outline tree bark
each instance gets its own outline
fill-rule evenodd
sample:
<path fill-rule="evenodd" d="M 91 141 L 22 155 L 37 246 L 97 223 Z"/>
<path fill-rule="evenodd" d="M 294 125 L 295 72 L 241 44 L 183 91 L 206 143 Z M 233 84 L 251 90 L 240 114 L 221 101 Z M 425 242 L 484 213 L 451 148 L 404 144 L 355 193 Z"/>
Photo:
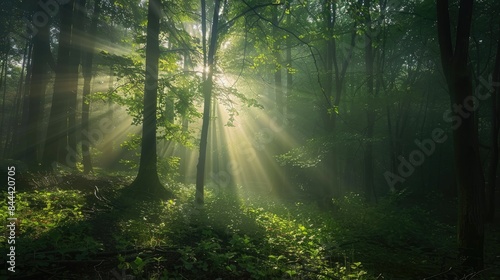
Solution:
<path fill-rule="evenodd" d="M 13 131 L 9 145 L 7 146 L 9 151 L 11 151 L 11 157 L 18 160 L 23 160 L 24 152 L 26 145 L 27 119 L 27 114 L 29 110 L 28 104 L 29 87 L 26 85 L 29 85 L 31 80 L 31 74 L 32 70 L 31 65 L 33 45 L 32 42 L 27 42 L 24 54 L 18 86 L 17 95 L 15 101 L 15 112 L 11 126 L 11 131 Z"/>
<path fill-rule="evenodd" d="M 148 16 L 146 46 L 146 61 L 145 82 L 144 99 L 143 122 L 141 145 L 141 154 L 138 174 L 131 187 L 143 193 L 162 198 L 167 198 L 171 197 L 171 193 L 163 187 L 159 179 L 157 169 L 157 156 L 156 133 L 157 120 L 156 119 L 157 104 L 158 84 L 158 68 L 160 52 L 159 45 L 160 21 L 160 16 L 162 13 L 162 5 L 161 0 L 149 0 L 148 9 Z"/>
<path fill-rule="evenodd" d="M 7 50 L 4 57 L 3 57 L 1 73 L 0 78 L 0 87 L 2 91 L 2 105 L 0 125 L 0 146 L 1 147 L 0 155 L 5 158 L 6 156 L 6 150 L 2 148 L 5 146 L 2 144 L 7 142 L 7 139 L 4 127 L 5 123 L 5 119 L 7 115 L 5 110 L 6 98 L 7 91 L 6 90 L 7 79 L 8 61 L 10 49 L 10 44 L 8 41 L 7 46 Z"/>
<path fill-rule="evenodd" d="M 278 28 L 279 24 L 278 13 L 278 9 L 279 5 L 275 5 L 272 9 L 273 34 L 274 40 L 272 53 L 273 53 L 275 61 L 274 78 L 274 86 L 275 100 L 276 114 L 280 117 L 283 115 L 284 111 L 283 84 L 282 86 L 282 66 L 281 47 L 279 43 L 281 41 L 279 37 Z"/>
<path fill-rule="evenodd" d="M 288 106 L 288 101 L 292 95 L 293 89 L 293 73 L 292 66 L 293 68 L 292 49 L 292 38 L 289 34 L 286 41 L 286 65 L 287 69 L 286 74 L 286 94 L 284 102 L 284 117 L 286 117 L 287 108 Z M 290 1 L 286 1 L 286 9 L 289 9 L 286 19 L 288 25 L 288 29 L 292 27 L 292 21 L 291 12 Z"/>
<path fill-rule="evenodd" d="M 492 94 L 492 98 L 491 102 L 492 106 L 492 111 L 491 144 L 492 148 L 488 174 L 488 180 L 486 186 L 485 221 L 492 222 L 494 218 L 495 210 L 495 193 L 497 182 L 497 175 L 499 155 L 499 143 L 500 121 L 500 116 L 499 112 L 500 104 L 500 97 L 498 96 L 500 93 L 500 40 L 498 40 L 497 45 L 496 60 L 492 80 L 494 84 L 494 91 Z"/>
<path fill-rule="evenodd" d="M 204 185 L 206 161 L 207 147 L 210 116 L 211 99 L 213 86 L 213 73 L 215 69 L 215 56 L 217 44 L 219 14 L 220 4 L 221 0 L 215 0 L 214 12 L 212 24 L 211 35 L 207 59 L 207 65 L 204 70 L 209 72 L 206 75 L 206 80 L 203 81 L 202 89 L 204 97 L 204 105 L 202 129 L 201 133 L 199 158 L 197 166 L 196 185 L 196 190 L 195 201 L 197 205 L 204 205 Z M 202 19 L 203 23 L 206 19 Z"/>
<path fill-rule="evenodd" d="M 38 164 L 41 150 L 41 139 L 39 131 L 41 126 L 41 121 L 43 118 L 43 109 L 44 99 L 47 82 L 47 74 L 49 61 L 52 56 L 49 43 L 49 25 L 47 25 L 40 27 L 39 31 L 34 38 L 32 69 L 32 74 L 29 95 L 29 110 L 27 120 L 28 124 L 27 128 L 25 158 L 27 164 L 32 167 Z"/>
<path fill-rule="evenodd" d="M 18 90 L 18 99 L 16 99 L 16 105 L 17 109 L 15 125 L 14 127 L 12 148 L 13 152 L 13 158 L 23 161 L 25 160 L 25 154 L 27 143 L 28 122 L 29 104 L 29 92 L 31 81 L 32 69 L 33 41 L 28 42 L 27 49 L 23 61 L 20 80 Z M 20 122 L 16 121 L 20 119 Z"/>
<path fill-rule="evenodd" d="M 273 71 L 274 85 L 274 93 L 275 97 L 274 106 L 274 110 L 272 117 L 280 123 L 284 123 L 285 113 L 285 94 L 283 84 L 283 64 L 281 38 L 279 30 L 280 26 L 280 20 L 279 9 L 281 5 L 274 5 L 271 7 L 272 11 L 272 34 L 273 38 L 272 49 L 271 51 L 274 58 L 274 67 Z M 287 183 L 284 168 L 283 168 L 276 164 L 274 160 L 270 160 L 269 164 L 274 170 L 272 178 L 273 191 L 280 196 L 284 196 L 289 194 L 286 187 Z M 268 154 L 278 155 L 286 152 L 285 145 L 280 137 L 274 137 L 271 143 L 266 149 Z"/>
<path fill-rule="evenodd" d="M 471 267 L 476 271 L 483 269 L 484 219 L 484 178 L 480 158 L 476 124 L 474 120 L 474 112 L 467 112 L 461 115 L 455 110 L 453 117 L 455 121 L 453 133 L 455 162 L 457 175 L 456 179 L 459 191 L 458 247 L 460 256 L 465 267 Z M 472 80 L 468 63 L 469 49 L 469 40 L 471 27 L 473 4 L 473 0 L 461 0 L 460 4 L 455 47 L 453 48 L 451 32 L 448 0 L 437 0 L 438 36 L 442 65 L 448 86 L 452 105 L 461 106 L 468 100 L 473 100 L 473 93 Z"/>
<path fill-rule="evenodd" d="M 373 159 L 373 137 L 375 122 L 375 112 L 373 108 L 374 104 L 368 104 L 366 110 L 367 123 L 366 134 L 367 143 L 365 144 L 364 159 L 364 169 L 365 173 L 364 182 L 365 185 L 367 198 L 376 200 L 374 180 Z M 372 98 L 375 96 L 374 87 L 374 57 L 371 16 L 370 12 L 371 4 L 371 0 L 364 0 L 365 26 L 365 68 L 367 83 L 367 94 L 368 98 Z"/>
<path fill-rule="evenodd" d="M 71 32 L 71 40 L 70 55 L 68 79 L 68 93 L 69 95 L 67 99 L 68 105 L 68 142 L 67 149 L 70 153 L 69 162 L 67 159 L 66 164 L 76 170 L 76 164 L 78 160 L 77 145 L 80 129 L 77 123 L 78 92 L 79 76 L 79 68 L 82 56 L 82 46 L 83 42 L 82 38 L 83 34 L 83 26 L 85 18 L 84 11 L 86 7 L 86 0 L 76 0 L 75 4 L 73 20 Z"/>
<path fill-rule="evenodd" d="M 95 40 L 94 40 L 97 33 L 97 26 L 101 11 L 100 0 L 95 0 L 91 24 L 87 36 L 89 42 L 90 42 L 82 63 L 82 71 L 84 80 L 82 102 L 82 132 L 89 131 L 90 98 L 88 98 L 90 94 L 91 88 L 92 73 L 94 50 Z M 88 174 L 93 172 L 92 161 L 90 153 L 90 148 L 91 142 L 88 138 L 88 133 L 84 134 L 82 133 L 81 137 L 82 139 L 81 145 L 82 153 L 82 162 L 84 170 L 84 174 Z"/>
<path fill-rule="evenodd" d="M 182 183 L 188 184 L 188 174 L 190 157 L 190 153 L 187 147 L 181 144 L 181 152 L 179 168 L 180 177 Z M 182 134 L 184 135 L 188 133 L 189 125 L 189 120 L 187 116 L 188 113 L 187 110 L 180 112 L 181 116 L 182 116 L 181 125 Z M 183 69 L 186 74 L 192 67 L 192 65 L 189 52 L 187 50 L 184 54 L 184 62 Z M 190 91 L 194 89 L 188 88 L 186 93 L 190 92 Z"/>
<path fill-rule="evenodd" d="M 68 3 L 60 6 L 60 25 L 59 44 L 55 79 L 48 126 L 43 156 L 43 160 L 44 167 L 50 169 L 56 163 L 65 165 L 66 161 L 70 161 L 69 155 L 67 149 L 68 120 L 67 115 L 68 111 L 69 83 L 68 74 L 70 71 L 70 63 L 71 33 L 73 12 L 74 0 L 70 0 Z"/>

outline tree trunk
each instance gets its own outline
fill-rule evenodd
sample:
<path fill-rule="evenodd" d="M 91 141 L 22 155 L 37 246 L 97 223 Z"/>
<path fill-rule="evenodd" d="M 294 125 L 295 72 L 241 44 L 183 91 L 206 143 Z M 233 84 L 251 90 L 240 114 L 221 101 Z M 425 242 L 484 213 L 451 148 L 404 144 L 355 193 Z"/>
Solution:
<path fill-rule="evenodd" d="M 43 157 L 43 161 L 44 167 L 50 169 L 57 163 L 65 165 L 66 163 L 71 161 L 70 155 L 67 150 L 67 145 L 68 121 L 67 117 L 68 109 L 69 85 L 68 83 L 69 79 L 68 74 L 70 70 L 71 33 L 73 12 L 74 0 L 70 0 L 68 3 L 60 6 L 60 24 L 59 43 L 57 60 L 56 73 L 48 126 Z"/>
<path fill-rule="evenodd" d="M 328 105 L 323 115 L 324 120 L 325 130 L 333 143 L 335 139 L 335 132 L 337 116 L 346 73 L 349 63 L 351 59 L 355 43 L 357 24 L 356 22 L 351 35 L 350 49 L 340 65 L 337 49 L 337 43 L 334 34 L 334 29 L 337 19 L 337 5 L 336 1 L 324 0 L 322 13 L 325 24 L 324 27 L 328 38 L 325 42 L 324 49 L 324 68 L 325 73 L 324 94 L 328 101 Z M 340 195 L 341 175 L 340 168 L 341 170 L 338 148 L 332 143 L 323 165 L 323 172 L 325 181 L 321 183 L 322 187 L 320 206 L 325 207 L 330 206 L 332 196 Z M 362 0 L 358 0 L 358 6 L 360 5 Z"/>
<path fill-rule="evenodd" d="M 27 85 L 30 85 L 32 48 L 33 46 L 32 42 L 27 42 L 24 53 L 17 93 L 14 105 L 15 110 L 10 123 L 10 131 L 12 131 L 10 141 L 6 147 L 11 153 L 10 157 L 19 160 L 23 160 L 24 151 L 26 144 L 26 134 L 27 118 L 28 104 L 26 103 L 28 94 Z"/>
<path fill-rule="evenodd" d="M 195 201 L 197 205 L 204 205 L 204 185 L 208 135 L 210 116 L 210 109 L 213 84 L 213 73 L 215 69 L 215 64 L 214 60 L 217 44 L 219 11 L 220 5 L 220 0 L 215 0 L 214 12 L 212 24 L 210 43 L 208 52 L 207 63 L 208 73 L 206 75 L 206 80 L 204 80 L 202 88 L 204 97 L 204 105 L 202 129 L 201 133 L 199 158 L 197 166 L 196 185 L 196 190 Z M 203 17 L 202 19 L 203 23 L 205 20 Z M 201 1 L 204 3 L 204 0 Z M 202 7 L 204 7 L 203 3 Z"/>
<path fill-rule="evenodd" d="M 16 101 L 16 114 L 14 127 L 12 148 L 13 152 L 13 158 L 23 161 L 25 160 L 25 154 L 27 142 L 28 117 L 29 109 L 29 85 L 31 84 L 32 66 L 33 42 L 28 42 L 27 50 L 26 50 L 21 73 L 21 77 L 19 84 L 19 93 L 18 98 Z"/>
<path fill-rule="evenodd" d="M 41 126 L 41 122 L 43 118 L 43 108 L 45 92 L 47 84 L 47 74 L 49 62 L 52 56 L 49 43 L 49 24 L 39 27 L 39 31 L 34 38 L 33 49 L 32 74 L 29 95 L 29 110 L 27 120 L 28 123 L 27 128 L 25 158 L 27 164 L 32 167 L 38 164 L 41 154 L 41 139 L 39 131 Z"/>
<path fill-rule="evenodd" d="M 90 101 L 89 97 L 91 89 L 92 71 L 94 51 L 95 38 L 97 31 L 97 25 L 99 18 L 101 9 L 100 4 L 100 0 L 96 0 L 94 3 L 94 7 L 91 25 L 87 35 L 89 45 L 82 63 L 82 69 L 84 81 L 82 99 L 82 125 L 81 132 L 89 132 L 89 127 Z M 81 145 L 82 153 L 82 162 L 84 170 L 84 174 L 88 174 L 93 172 L 92 162 L 90 152 L 91 141 L 88 137 L 89 133 L 82 133 L 81 137 L 82 139 Z"/>
<path fill-rule="evenodd" d="M 279 5 L 275 5 L 272 9 L 273 33 L 274 38 L 273 49 L 272 51 L 274 56 L 275 61 L 274 78 L 275 105 L 276 109 L 276 115 L 280 117 L 283 115 L 284 111 L 283 87 L 282 82 L 282 65 L 281 48 L 279 42 L 281 41 L 279 37 L 278 28 L 279 23 L 278 16 L 278 9 Z"/>
<path fill-rule="evenodd" d="M 187 147 L 181 144 L 181 154 L 180 158 L 179 171 L 181 178 L 181 182 L 188 184 L 188 174 L 190 157 L 190 153 Z M 182 117 L 181 124 L 182 135 L 188 134 L 189 124 L 189 120 L 187 116 L 188 113 L 186 109 L 185 111 L 181 112 L 180 113 Z M 191 58 L 190 60 L 189 52 L 185 50 L 184 57 L 184 62 L 183 69 L 186 74 L 192 67 Z M 187 95 L 192 89 L 187 87 L 186 92 Z"/>
<path fill-rule="evenodd" d="M 324 32 L 328 39 L 324 41 L 323 50 L 324 59 L 323 63 L 324 67 L 323 88 L 322 90 L 327 102 L 322 115 L 325 131 L 329 137 L 333 140 L 334 136 L 333 132 L 335 119 L 332 101 L 333 91 L 333 61 L 334 43 L 333 30 L 336 20 L 334 8 L 336 4 L 329 0 L 324 0 L 322 3 L 322 15 L 324 23 Z M 335 187 L 335 181 L 337 177 L 336 171 L 337 171 L 336 165 L 338 162 L 334 145 L 332 145 L 327 154 L 322 166 L 323 179 L 320 183 L 321 190 L 319 194 L 319 207 L 326 208 L 331 206 L 331 200 L 333 195 L 333 191 Z"/>
<path fill-rule="evenodd" d="M 484 219 L 484 180 L 480 158 L 476 124 L 474 123 L 474 111 L 461 115 L 455 110 L 453 116 L 453 133 L 455 161 L 459 194 L 458 245 L 459 253 L 465 267 L 471 267 L 476 271 L 483 269 Z M 453 48 L 450 21 L 448 0 L 437 0 L 438 35 L 442 65 L 450 94 L 451 103 L 456 106 L 461 106 L 469 100 L 473 100 L 473 92 L 472 81 L 468 64 L 469 41 L 472 17 L 473 0 L 461 0 L 460 4 L 455 47 Z"/>
<path fill-rule="evenodd" d="M 375 123 L 375 112 L 373 108 L 374 104 L 368 104 L 366 111 L 367 123 L 366 134 L 367 143 L 365 144 L 364 159 L 364 167 L 365 173 L 364 182 L 366 190 L 367 199 L 376 199 L 374 181 L 373 158 L 373 143 L 372 141 Z M 371 0 L 364 0 L 365 26 L 365 68 L 367 80 L 367 94 L 369 98 L 374 98 L 374 62 L 372 30 L 371 17 L 370 12 Z"/>
<path fill-rule="evenodd" d="M 286 41 L 287 48 L 286 46 L 286 65 L 287 69 L 286 76 L 286 94 L 284 104 L 284 112 L 285 112 L 283 117 L 286 117 L 287 108 L 288 106 L 287 105 L 288 101 L 292 95 L 293 89 L 293 73 L 292 66 L 293 68 L 292 49 L 292 38 L 289 34 Z M 292 21 L 291 12 L 290 1 L 286 1 L 286 7 L 289 11 L 288 12 L 286 21 L 289 26 L 288 27 L 288 28 L 292 28 Z"/>
<path fill-rule="evenodd" d="M 331 108 L 332 102 L 331 104 L 333 93 L 333 60 L 334 62 L 333 56 L 335 41 L 333 34 L 333 29 L 335 24 L 336 18 L 335 14 L 333 14 L 335 5 L 337 5 L 330 0 L 325 0 L 323 4 L 323 18 L 325 22 L 325 32 L 328 39 L 325 40 L 324 51 L 324 55 L 325 59 L 324 64 L 325 77 L 324 79 L 325 85 L 323 90 L 328 103 L 327 111 L 325 113 L 325 122 L 326 130 L 330 131 L 333 125 L 332 120 L 332 116 L 334 112 L 334 108 Z"/>
<path fill-rule="evenodd" d="M 187 185 L 189 183 L 188 181 L 189 177 L 188 174 L 189 170 L 189 166 L 191 162 L 190 151 L 188 148 L 183 145 L 181 147 L 181 153 L 179 171 L 181 177 L 181 182 Z M 182 120 L 182 133 L 184 136 L 187 132 L 188 134 L 189 125 L 189 121 L 187 117 L 183 115 Z"/>
<path fill-rule="evenodd" d="M 3 150 L 1 154 L 3 158 L 7 158 L 8 154 L 7 149 L 7 144 L 9 141 L 9 137 L 10 133 L 8 128 L 10 123 L 5 121 L 10 119 L 9 116 L 11 114 L 6 114 L 5 105 L 6 100 L 7 96 L 7 75 L 9 62 L 10 46 L 10 40 L 7 40 L 7 50 L 4 60 L 2 64 L 2 78 L 1 76 L 2 83 L 0 83 L 2 87 L 2 121 L 0 124 L 0 145 L 2 145 L 1 149 Z"/>
<path fill-rule="evenodd" d="M 160 20 L 160 16 L 162 13 L 162 7 L 161 0 L 149 0 L 148 9 L 148 16 L 146 46 L 146 55 L 145 88 L 144 99 L 143 122 L 141 145 L 141 154 L 138 174 L 131 187 L 141 192 L 163 198 L 168 198 L 172 195 L 162 185 L 159 179 L 157 171 L 157 156 L 156 133 L 157 120 L 156 119 L 157 104 L 158 84 L 158 66 L 160 53 L 159 46 Z"/>
<path fill-rule="evenodd" d="M 70 154 L 70 155 L 67 159 L 66 164 L 76 170 L 76 164 L 78 160 L 77 147 L 78 138 L 76 133 L 81 132 L 77 124 L 78 91 L 79 75 L 79 68 L 82 56 L 82 45 L 84 41 L 82 40 L 83 32 L 83 24 L 85 19 L 84 10 L 86 7 L 86 0 L 76 0 L 75 4 L 73 20 L 73 25 L 71 33 L 71 43 L 68 79 L 68 91 L 69 95 L 67 100 L 68 104 L 68 144 L 67 148 Z"/>
<path fill-rule="evenodd" d="M 495 63 L 493 75 L 494 90 L 491 101 L 492 105 L 492 134 L 491 143 L 492 149 L 488 173 L 488 180 L 486 186 L 485 198 L 486 198 L 485 204 L 486 206 L 485 221 L 492 222 L 494 218 L 495 210 L 495 193 L 497 181 L 497 175 L 499 155 L 499 143 L 500 121 L 500 116 L 499 112 L 500 104 L 500 97 L 498 96 L 500 93 L 500 39 L 497 44 L 496 62 Z"/>
<path fill-rule="evenodd" d="M 210 153 L 210 157 L 207 162 L 210 162 L 210 167 L 208 167 L 210 171 L 210 177 L 215 177 L 219 172 L 220 167 L 219 166 L 220 160 L 219 156 L 221 147 L 219 147 L 219 143 L 217 140 L 217 133 L 219 117 L 217 107 L 217 100 L 216 96 L 212 95 L 212 100 L 211 119 L 212 123 L 208 137 L 209 138 L 208 143 L 210 143 L 211 150 Z M 217 184 L 219 188 L 223 187 L 217 179 L 213 183 Z M 218 129 L 224 129 L 222 127 Z"/>
<path fill-rule="evenodd" d="M 279 7 L 282 5 L 272 5 L 272 22 L 273 26 L 272 33 L 274 40 L 272 45 L 273 49 L 271 50 L 274 57 L 275 68 L 273 69 L 274 75 L 274 90 L 275 98 L 274 107 L 275 109 L 272 117 L 280 123 L 284 123 L 285 113 L 285 101 L 284 94 L 282 69 L 283 63 L 282 54 L 281 37 L 279 31 L 279 26 L 280 22 L 279 17 Z M 273 181 L 272 185 L 275 193 L 281 196 L 288 195 L 289 193 L 286 188 L 287 182 L 285 176 L 284 168 L 280 167 L 274 160 L 269 160 L 269 166 L 272 166 L 274 170 L 272 179 Z M 280 137 L 273 137 L 271 145 L 266 148 L 269 154 L 276 155 L 282 154 L 286 152 L 285 145 Z M 273 133 L 279 133 L 277 130 Z"/>
<path fill-rule="evenodd" d="M 7 50 L 4 57 L 2 62 L 2 66 L 0 78 L 0 87 L 2 90 L 2 105 L 0 125 L 0 144 L 1 150 L 0 154 L 4 159 L 6 156 L 5 154 L 6 150 L 2 148 L 4 147 L 3 143 L 7 141 L 6 132 L 4 125 L 5 125 L 5 119 L 7 115 L 5 109 L 6 97 L 7 91 L 6 93 L 7 76 L 8 64 L 8 60 L 10 48 L 10 44 L 8 42 L 7 44 Z"/>

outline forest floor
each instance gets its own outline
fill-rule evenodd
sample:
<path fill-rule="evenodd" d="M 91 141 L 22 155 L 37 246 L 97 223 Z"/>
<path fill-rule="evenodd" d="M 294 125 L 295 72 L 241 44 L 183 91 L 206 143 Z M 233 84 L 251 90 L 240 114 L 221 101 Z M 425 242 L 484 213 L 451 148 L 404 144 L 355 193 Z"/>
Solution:
<path fill-rule="evenodd" d="M 359 195 L 350 195 L 334 201 L 334 210 L 326 212 L 307 202 L 277 201 L 246 193 L 240 187 L 240 194 L 207 191 L 206 204 L 202 209 L 192 204 L 194 195 L 192 187 L 171 187 L 177 198 L 166 201 L 154 200 L 136 200 L 123 192 L 134 178 L 122 176 L 103 176 L 24 174 L 17 179 L 16 214 L 19 222 L 16 232 L 16 272 L 7 274 L 10 279 L 266 279 L 500 279 L 500 217 L 492 224 L 487 225 L 485 253 L 485 269 L 477 273 L 461 270 L 455 251 L 454 203 L 434 194 L 424 203 L 418 204 L 403 195 L 387 198 L 374 205 L 365 203 Z M 7 219 L 7 206 L 2 206 L 2 219 Z M 2 236 L 0 241 L 6 245 L 6 237 Z M 3 270 L 0 278 L 8 271 Z"/>

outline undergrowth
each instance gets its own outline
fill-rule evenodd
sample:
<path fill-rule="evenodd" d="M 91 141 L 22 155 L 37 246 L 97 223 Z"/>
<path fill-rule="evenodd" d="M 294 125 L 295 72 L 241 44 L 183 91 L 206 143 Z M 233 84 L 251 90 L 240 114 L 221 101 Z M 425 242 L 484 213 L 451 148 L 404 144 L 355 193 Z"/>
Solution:
<path fill-rule="evenodd" d="M 454 228 L 436 222 L 432 213 L 422 207 L 401 205 L 401 198 L 390 197 L 375 204 L 367 204 L 360 195 L 353 194 L 332 201 L 335 210 L 328 212 L 319 209 L 311 203 L 280 201 L 239 192 L 215 192 L 208 189 L 204 208 L 193 205 L 194 187 L 178 186 L 171 188 L 177 198 L 166 201 L 136 201 L 130 197 L 120 197 L 118 188 L 108 193 L 117 195 L 108 199 L 97 193 L 54 188 L 35 190 L 17 193 L 16 213 L 21 223 L 16 251 L 20 276 L 33 274 L 40 279 L 119 279 L 125 275 L 131 279 L 393 279 L 422 279 L 438 273 L 455 264 L 449 261 L 453 245 Z M 2 208 L 1 218 L 6 220 L 7 210 Z M 0 242 L 6 244 L 5 236 L 0 236 Z"/>

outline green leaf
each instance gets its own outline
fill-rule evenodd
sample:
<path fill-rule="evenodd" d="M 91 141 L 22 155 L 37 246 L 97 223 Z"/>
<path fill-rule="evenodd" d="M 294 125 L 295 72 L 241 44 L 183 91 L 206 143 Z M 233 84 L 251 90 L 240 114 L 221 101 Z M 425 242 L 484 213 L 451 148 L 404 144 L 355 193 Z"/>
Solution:
<path fill-rule="evenodd" d="M 143 260 L 139 257 L 136 257 L 136 260 L 135 258 L 134 263 L 138 266 L 142 265 L 143 264 Z"/>

